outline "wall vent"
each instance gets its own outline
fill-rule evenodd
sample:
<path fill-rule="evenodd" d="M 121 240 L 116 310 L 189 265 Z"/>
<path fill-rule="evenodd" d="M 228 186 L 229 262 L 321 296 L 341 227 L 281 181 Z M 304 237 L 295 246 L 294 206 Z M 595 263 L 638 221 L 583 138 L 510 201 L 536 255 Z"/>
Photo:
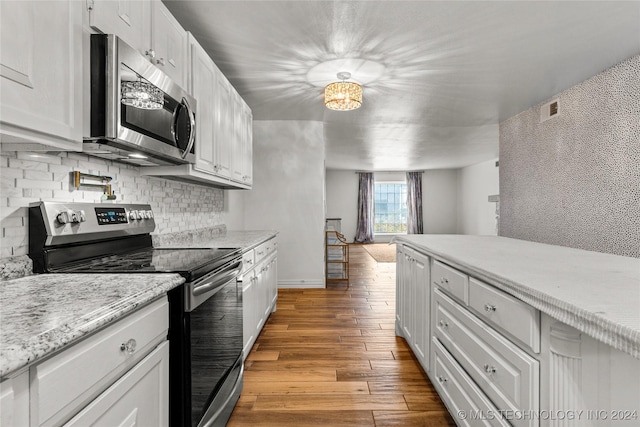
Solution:
<path fill-rule="evenodd" d="M 542 105 L 540 111 L 540 122 L 543 122 L 552 118 L 559 116 L 559 103 L 558 99 L 556 99 Z"/>

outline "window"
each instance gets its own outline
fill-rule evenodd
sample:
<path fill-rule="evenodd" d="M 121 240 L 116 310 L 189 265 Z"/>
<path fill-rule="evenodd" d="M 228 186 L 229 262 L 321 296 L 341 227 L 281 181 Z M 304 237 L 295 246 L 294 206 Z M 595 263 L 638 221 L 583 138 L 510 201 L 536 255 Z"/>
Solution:
<path fill-rule="evenodd" d="M 383 233 L 407 233 L 407 206 L 406 202 L 407 196 L 407 187 L 405 182 L 376 182 L 374 186 L 374 201 L 375 205 L 374 222 L 374 233 L 380 234 Z"/>

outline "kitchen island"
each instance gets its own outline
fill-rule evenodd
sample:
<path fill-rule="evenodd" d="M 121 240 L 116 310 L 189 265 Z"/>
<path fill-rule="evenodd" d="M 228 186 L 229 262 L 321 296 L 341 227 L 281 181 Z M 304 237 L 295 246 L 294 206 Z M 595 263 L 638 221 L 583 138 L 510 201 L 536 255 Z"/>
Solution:
<path fill-rule="evenodd" d="M 461 411 L 468 415 L 473 408 L 499 415 L 496 425 L 555 425 L 551 415 L 564 411 L 584 412 L 567 425 L 608 425 L 616 423 L 615 416 L 622 415 L 622 421 L 638 422 L 640 410 L 640 260 L 632 258 L 492 236 L 432 235 L 409 235 L 396 238 L 398 244 L 396 333 L 407 340 L 454 417 Z M 607 414 L 608 419 L 596 419 L 597 410 Z M 458 417 L 457 421 L 464 426 L 467 422 Z M 611 415 L 613 410 L 621 410 L 620 414 Z"/>

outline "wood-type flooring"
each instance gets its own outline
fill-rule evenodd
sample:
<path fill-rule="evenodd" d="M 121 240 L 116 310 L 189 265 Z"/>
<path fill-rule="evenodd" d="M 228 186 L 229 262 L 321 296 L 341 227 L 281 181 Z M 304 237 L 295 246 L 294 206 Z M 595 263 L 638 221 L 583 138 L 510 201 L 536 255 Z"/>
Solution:
<path fill-rule="evenodd" d="M 279 289 L 277 311 L 271 315 L 245 363 L 245 375 L 243 392 L 229 422 L 228 427 L 249 426 L 450 426 L 456 425 L 404 340 L 395 336 L 394 328 L 395 308 L 395 263 L 377 263 L 360 245 L 350 245 L 350 282 L 334 282 L 325 289 Z"/>

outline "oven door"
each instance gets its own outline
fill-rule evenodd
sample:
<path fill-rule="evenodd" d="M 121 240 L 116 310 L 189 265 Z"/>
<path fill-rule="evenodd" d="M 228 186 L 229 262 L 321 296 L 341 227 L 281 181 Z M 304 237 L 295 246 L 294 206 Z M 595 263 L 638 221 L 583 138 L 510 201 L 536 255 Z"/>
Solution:
<path fill-rule="evenodd" d="M 237 285 L 235 275 L 223 283 L 213 287 L 215 280 L 207 282 L 209 289 L 201 293 L 193 292 L 198 288 L 192 283 L 184 285 L 184 290 L 170 293 L 170 303 L 171 319 L 170 336 L 172 352 L 170 382 L 171 416 L 171 425 L 196 427 L 205 426 L 225 426 L 242 391 L 243 366 L 242 347 L 242 290 Z M 176 331 L 179 327 L 180 335 L 176 340 Z M 194 295 L 198 301 L 194 303 Z M 179 309 L 182 313 L 177 315 Z"/>

